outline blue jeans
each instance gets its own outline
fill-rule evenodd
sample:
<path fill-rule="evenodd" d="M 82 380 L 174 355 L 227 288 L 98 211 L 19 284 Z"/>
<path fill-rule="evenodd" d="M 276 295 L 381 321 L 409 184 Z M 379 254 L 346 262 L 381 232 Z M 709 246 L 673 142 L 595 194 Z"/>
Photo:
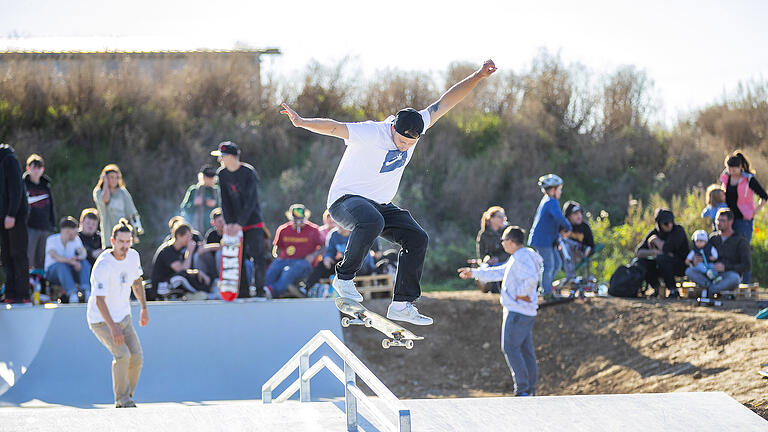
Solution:
<path fill-rule="evenodd" d="M 77 302 L 77 289 L 74 277 L 76 272 L 72 266 L 65 263 L 57 262 L 47 267 L 45 277 L 50 283 L 61 285 L 69 298 L 70 303 Z M 90 286 L 90 279 L 91 267 L 87 260 L 80 261 L 81 269 L 79 273 L 80 288 L 84 291 L 86 301 L 89 298 L 91 289 Z"/>
<path fill-rule="evenodd" d="M 547 247 L 533 246 L 533 247 L 543 259 L 543 271 L 541 284 L 543 295 L 552 294 L 552 284 L 557 271 L 559 271 L 562 265 L 562 259 L 556 247 L 552 246 Z"/>
<path fill-rule="evenodd" d="M 722 276 L 722 280 L 717 283 L 715 283 L 706 276 L 706 274 L 693 267 L 689 267 L 686 271 L 686 275 L 688 278 L 699 286 L 708 289 L 710 294 L 718 293 L 724 290 L 731 290 L 738 287 L 738 286 L 741 281 L 741 277 L 738 273 L 731 271 L 725 271 L 719 275 Z"/>
<path fill-rule="evenodd" d="M 716 278 L 718 274 L 719 273 L 715 271 L 711 268 L 713 268 L 712 264 L 706 264 L 702 262 L 700 263 L 695 265 L 694 268 L 698 271 L 705 275 L 706 275 L 709 270 L 711 270 Z"/>
<path fill-rule="evenodd" d="M 515 383 L 515 394 L 526 393 L 530 395 L 536 394 L 537 366 L 532 333 L 535 317 L 521 314 L 504 309 L 503 318 L 501 346 Z"/>
<path fill-rule="evenodd" d="M 739 233 L 747 239 L 748 246 L 750 245 L 753 232 L 753 220 L 735 219 L 733 223 L 733 230 Z M 751 283 L 751 270 L 745 273 L 742 279 L 744 283 Z"/>
<path fill-rule="evenodd" d="M 412 302 L 421 295 L 420 282 L 429 239 L 427 234 L 413 218 L 409 212 L 390 203 L 380 204 L 357 195 L 344 195 L 331 205 L 329 212 L 338 225 L 351 231 L 343 260 L 336 265 L 336 275 L 342 280 L 351 280 L 360 269 L 376 238 L 380 236 L 401 246 L 398 259 L 398 269 L 395 282 L 393 300 Z"/>
<path fill-rule="evenodd" d="M 305 279 L 311 272 L 312 268 L 310 263 L 305 259 L 275 259 L 267 270 L 265 280 L 265 285 L 271 288 L 273 297 L 278 297 L 287 291 L 288 285 L 293 284 L 299 279 Z"/>

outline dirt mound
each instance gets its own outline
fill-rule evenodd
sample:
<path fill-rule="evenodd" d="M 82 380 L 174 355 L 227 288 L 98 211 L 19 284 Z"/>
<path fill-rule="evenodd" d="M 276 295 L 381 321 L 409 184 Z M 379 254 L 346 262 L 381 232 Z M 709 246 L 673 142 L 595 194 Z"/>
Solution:
<path fill-rule="evenodd" d="M 573 302 L 540 309 L 534 330 L 534 339 L 539 368 L 538 395 L 604 394 L 688 391 L 723 391 L 768 419 L 768 379 L 762 379 L 756 372 L 768 359 L 768 322 L 754 319 L 755 302 L 731 302 L 723 308 L 698 307 L 691 300 L 671 301 L 656 301 L 599 298 L 586 302 Z M 380 333 L 356 326 L 343 330 L 347 344 L 399 398 L 480 397 L 513 395 L 513 382 L 500 348 L 501 312 L 498 295 L 468 291 L 427 293 L 419 302 L 419 308 L 437 320 L 431 327 L 408 326 L 426 338 L 412 350 L 396 349 L 382 350 Z M 384 314 L 389 300 L 379 299 L 366 303 L 373 310 Z"/>

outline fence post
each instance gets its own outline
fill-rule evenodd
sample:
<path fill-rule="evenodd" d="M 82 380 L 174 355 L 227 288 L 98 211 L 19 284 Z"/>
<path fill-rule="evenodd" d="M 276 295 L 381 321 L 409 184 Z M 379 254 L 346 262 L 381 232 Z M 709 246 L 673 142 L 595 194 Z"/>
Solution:
<path fill-rule="evenodd" d="M 300 356 L 299 361 L 299 367 L 300 393 L 300 402 L 311 402 L 310 387 L 310 381 L 303 376 L 309 369 L 309 353 L 305 352 Z"/>
<path fill-rule="evenodd" d="M 350 432 L 358 430 L 357 415 L 357 401 L 354 395 L 349 390 L 349 385 L 353 386 L 356 385 L 356 375 L 353 369 L 352 369 L 345 360 L 344 364 L 345 384 L 345 402 L 347 418 L 347 427 Z"/>

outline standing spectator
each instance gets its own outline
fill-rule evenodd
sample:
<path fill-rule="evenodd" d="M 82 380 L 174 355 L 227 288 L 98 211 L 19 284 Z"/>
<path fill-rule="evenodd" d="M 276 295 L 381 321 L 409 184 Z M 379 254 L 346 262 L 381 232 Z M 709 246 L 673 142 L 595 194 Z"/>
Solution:
<path fill-rule="evenodd" d="M 312 213 L 301 204 L 293 204 L 286 213 L 286 217 L 290 220 L 277 228 L 273 244 L 275 259 L 267 271 L 265 282 L 265 289 L 268 295 L 276 299 L 287 293 L 296 296 L 304 296 L 295 285 L 298 280 L 307 278 L 312 270 L 312 264 L 323 246 L 317 225 L 308 220 Z"/>
<path fill-rule="evenodd" d="M 706 191 L 706 207 L 702 210 L 701 217 L 710 219 L 713 229 L 716 230 L 716 223 L 717 213 L 720 208 L 728 208 L 728 204 L 726 202 L 725 190 L 721 184 L 711 184 Z"/>
<path fill-rule="evenodd" d="M 753 219 L 763 207 L 768 199 L 768 194 L 755 177 L 756 171 L 750 167 L 750 162 L 740 150 L 736 150 L 724 159 L 726 168 L 719 178 L 725 190 L 725 201 L 734 214 L 733 230 L 743 235 L 750 245 L 753 232 Z M 751 271 L 747 271 L 743 276 L 744 283 L 751 283 Z M 761 198 L 755 207 L 754 194 Z"/>
<path fill-rule="evenodd" d="M 94 208 L 88 208 L 81 211 L 79 237 L 85 249 L 87 254 L 86 258 L 92 269 L 96 260 L 103 250 L 101 234 L 98 230 L 99 224 L 99 220 L 98 211 Z"/>
<path fill-rule="evenodd" d="M 23 176 L 27 193 L 27 197 L 30 209 L 27 225 L 28 229 L 28 257 L 30 269 L 44 269 L 46 240 L 54 231 L 56 222 L 50 179 L 44 174 L 45 166 L 43 158 L 35 153 L 27 157 L 26 170 Z"/>
<path fill-rule="evenodd" d="M 567 236 L 572 228 L 570 223 L 564 216 L 560 209 L 559 200 L 562 194 L 563 180 L 555 174 L 549 174 L 539 178 L 538 184 L 544 194 L 537 209 L 535 217 L 529 238 L 529 245 L 534 248 L 543 259 L 542 291 L 545 300 L 553 299 L 552 283 L 557 272 L 562 267 L 562 260 L 558 251 L 559 235 Z"/>
<path fill-rule="evenodd" d="M 688 238 L 683 227 L 674 223 L 674 214 L 668 209 L 656 208 L 655 213 L 656 227 L 648 232 L 641 243 L 636 247 L 636 255 L 639 259 L 638 262 L 645 267 L 646 271 L 645 281 L 654 289 L 652 296 L 657 296 L 660 287 L 659 280 L 660 276 L 664 281 L 665 285 L 670 292 L 670 297 L 679 297 L 675 281 L 675 276 L 684 276 L 686 269 L 685 260 L 689 252 Z"/>
<path fill-rule="evenodd" d="M 139 220 L 139 216 L 131 196 L 125 187 L 122 174 L 119 167 L 115 164 L 109 164 L 103 168 L 98 182 L 93 191 L 93 198 L 100 217 L 100 228 L 102 240 L 102 244 L 109 244 L 109 237 L 112 227 L 118 224 L 119 220 L 123 218 L 127 219 L 135 228 L 133 232 L 134 236 L 138 235 L 143 233 Z M 138 243 L 138 236 L 133 240 Z"/>
<path fill-rule="evenodd" d="M 193 270 L 193 260 L 196 243 L 192 237 L 191 227 L 185 221 L 173 225 L 172 239 L 159 246 L 153 258 L 152 282 L 160 296 L 168 296 L 175 293 L 172 291 L 183 292 L 189 299 L 198 300 L 208 299 L 208 295 L 200 290 L 210 286 L 211 280 L 204 273 Z"/>
<path fill-rule="evenodd" d="M 743 275 L 750 271 L 751 261 L 750 249 L 745 237 L 733 229 L 734 213 L 731 209 L 725 208 L 718 211 L 717 220 L 718 231 L 711 235 L 709 241 L 713 249 L 718 251 L 715 263 L 711 266 L 713 270 L 719 273 L 718 279 L 712 280 L 703 272 L 694 266 L 704 263 L 704 259 L 697 254 L 693 256 L 694 267 L 690 267 L 686 270 L 686 274 L 693 282 L 709 291 L 702 293 L 702 297 L 738 287 Z"/>
<path fill-rule="evenodd" d="M 254 283 L 258 294 L 263 293 L 264 280 L 266 268 L 264 245 L 264 225 L 259 202 L 258 186 L 260 181 L 258 175 L 253 166 L 240 161 L 240 150 L 235 143 L 227 141 L 219 144 L 217 150 L 211 152 L 212 156 L 217 156 L 221 166 L 217 172 L 221 197 L 222 210 L 225 223 L 224 231 L 229 235 L 236 236 L 242 232 L 243 237 L 241 273 L 238 297 L 250 297 L 249 285 L 246 276 L 246 260 L 252 260 L 254 265 Z"/>
<path fill-rule="evenodd" d="M 564 215 L 571 225 L 572 229 L 563 240 L 563 247 L 567 248 L 567 253 L 563 254 L 569 258 L 565 260 L 564 267 L 567 279 L 572 280 L 576 279 L 575 266 L 594 251 L 595 245 L 593 236 L 590 226 L 584 221 L 583 214 L 583 210 L 580 204 L 575 201 L 567 201 L 563 206 L 563 211 Z"/>
<path fill-rule="evenodd" d="M 218 185 L 215 184 L 216 174 L 216 169 L 209 165 L 204 165 L 198 174 L 198 182 L 188 187 L 183 200 L 180 206 L 180 214 L 197 231 L 204 233 L 207 227 L 209 213 L 219 206 L 219 192 Z"/>
<path fill-rule="evenodd" d="M 137 407 L 132 399 L 139 378 L 143 362 L 143 353 L 139 339 L 132 324 L 130 298 L 131 290 L 140 304 L 140 314 L 139 323 L 142 327 L 148 325 L 149 319 L 144 290 L 141 279 L 143 273 L 138 252 L 131 248 L 133 236 L 132 228 L 125 219 L 111 230 L 111 249 L 98 257 L 91 279 L 95 294 L 89 299 L 87 307 L 87 320 L 89 327 L 97 338 L 113 356 L 112 367 L 112 382 L 116 408 Z"/>
<path fill-rule="evenodd" d="M 13 148 L 6 144 L 0 144 L 0 256 L 6 275 L 6 284 L 5 303 L 29 303 L 29 268 L 27 251 L 28 245 L 27 220 L 29 209 L 26 192 L 19 163 L 15 155 Z"/>
<path fill-rule="evenodd" d="M 532 332 L 538 306 L 537 287 L 541 277 L 543 268 L 543 259 L 533 250 L 524 246 L 525 231 L 513 225 L 504 231 L 502 239 L 505 250 L 510 256 L 509 260 L 502 266 L 472 269 L 468 268 L 459 268 L 459 276 L 463 279 L 473 278 L 483 281 L 502 281 L 500 301 L 503 307 L 503 322 L 501 340 L 502 349 L 515 382 L 515 396 L 533 396 L 536 390 L 537 368 Z"/>
<path fill-rule="evenodd" d="M 478 260 L 482 263 L 492 266 L 506 262 L 509 256 L 505 251 L 502 244 L 501 236 L 507 224 L 507 220 L 504 209 L 499 206 L 492 206 L 485 211 L 482 216 L 480 229 L 477 235 L 476 242 L 476 255 Z M 499 293 L 501 285 L 498 281 L 485 284 L 483 291 L 488 292 Z"/>
<path fill-rule="evenodd" d="M 71 216 L 67 216 L 60 221 L 60 233 L 49 236 L 46 241 L 45 258 L 45 278 L 53 284 L 60 284 L 65 291 L 70 304 L 79 302 L 76 282 L 76 277 L 79 282 L 85 301 L 89 298 L 91 289 L 90 284 L 91 266 L 86 259 L 86 251 L 78 235 L 78 221 Z"/>

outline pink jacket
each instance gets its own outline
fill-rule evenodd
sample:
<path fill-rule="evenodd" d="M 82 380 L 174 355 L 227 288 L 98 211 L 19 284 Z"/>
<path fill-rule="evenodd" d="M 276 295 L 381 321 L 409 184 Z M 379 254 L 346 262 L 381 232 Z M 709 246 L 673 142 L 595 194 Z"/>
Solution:
<path fill-rule="evenodd" d="M 745 220 L 752 220 L 754 215 L 755 206 L 754 201 L 754 193 L 749 186 L 749 183 L 753 175 L 749 173 L 743 172 L 737 186 L 738 196 L 737 201 L 737 205 Z M 727 171 L 723 171 L 720 178 L 724 189 L 727 188 L 729 175 Z"/>

